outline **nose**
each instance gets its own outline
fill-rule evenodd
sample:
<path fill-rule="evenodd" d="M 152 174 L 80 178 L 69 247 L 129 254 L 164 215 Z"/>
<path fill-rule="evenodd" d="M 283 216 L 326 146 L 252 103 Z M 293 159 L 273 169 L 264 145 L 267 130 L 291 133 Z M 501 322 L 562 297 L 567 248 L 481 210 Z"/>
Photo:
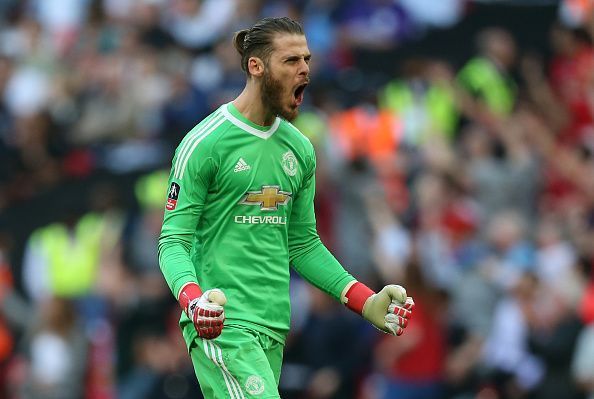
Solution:
<path fill-rule="evenodd" d="M 302 58 L 300 65 L 299 74 L 301 75 L 308 76 L 309 74 L 310 69 L 309 68 L 309 64 L 303 59 Z"/>

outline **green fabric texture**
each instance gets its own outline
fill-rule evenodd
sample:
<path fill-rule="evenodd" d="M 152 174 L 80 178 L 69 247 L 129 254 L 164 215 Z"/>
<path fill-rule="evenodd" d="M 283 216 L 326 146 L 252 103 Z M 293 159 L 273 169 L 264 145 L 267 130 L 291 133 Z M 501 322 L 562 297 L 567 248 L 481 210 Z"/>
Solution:
<path fill-rule="evenodd" d="M 279 118 L 269 127 L 258 126 L 247 120 L 230 103 L 224 105 L 199 124 L 183 139 L 174 156 L 169 181 L 169 191 L 175 191 L 175 200 L 170 195 L 159 242 L 159 258 L 161 269 L 172 292 L 176 297 L 184 283 L 195 281 L 205 290 L 215 288 L 222 289 L 228 300 L 225 310 L 227 323 L 241 325 L 265 334 L 283 343 L 290 325 L 289 273 L 290 260 L 303 277 L 336 298 L 352 278 L 323 246 L 317 233 L 313 202 L 315 191 L 315 154 L 310 141 L 288 122 Z M 182 313 L 182 326 L 189 320 Z"/>
<path fill-rule="evenodd" d="M 229 398 L 233 399 L 254 398 L 264 399 L 281 398 L 278 392 L 284 345 L 264 334 L 238 326 L 231 325 L 225 327 L 221 336 L 213 340 L 205 340 L 197 337 L 192 333 L 193 325 L 186 325 L 186 334 L 195 336 L 190 345 L 190 356 L 202 391 L 205 399 L 214 399 Z"/>

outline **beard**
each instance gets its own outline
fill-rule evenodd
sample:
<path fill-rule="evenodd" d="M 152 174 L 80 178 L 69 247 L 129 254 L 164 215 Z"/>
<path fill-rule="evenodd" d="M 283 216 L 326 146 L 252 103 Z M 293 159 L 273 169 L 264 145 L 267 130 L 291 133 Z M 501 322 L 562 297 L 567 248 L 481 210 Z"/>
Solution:
<path fill-rule="evenodd" d="M 267 69 L 264 74 L 261 88 L 262 94 L 261 93 L 262 102 L 266 108 L 271 113 L 289 121 L 294 120 L 298 114 L 298 108 L 288 108 L 283 106 L 283 95 L 285 90 L 281 81 L 275 78 L 270 69 Z"/>

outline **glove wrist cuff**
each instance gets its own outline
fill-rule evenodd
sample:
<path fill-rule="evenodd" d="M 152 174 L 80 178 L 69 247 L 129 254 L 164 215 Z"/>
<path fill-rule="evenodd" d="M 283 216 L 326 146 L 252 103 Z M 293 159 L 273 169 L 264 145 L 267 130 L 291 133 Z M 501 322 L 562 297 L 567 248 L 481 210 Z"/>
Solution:
<path fill-rule="evenodd" d="M 364 306 L 368 298 L 372 296 L 375 292 L 368 287 L 364 284 L 360 282 L 357 282 L 350 287 L 345 295 L 345 304 L 347 308 L 360 315 L 362 315 Z"/>
<path fill-rule="evenodd" d="M 178 301 L 183 310 L 187 312 L 189 303 L 193 300 L 201 297 L 203 293 L 199 285 L 193 282 L 189 282 L 184 285 L 181 289 L 178 296 Z"/>

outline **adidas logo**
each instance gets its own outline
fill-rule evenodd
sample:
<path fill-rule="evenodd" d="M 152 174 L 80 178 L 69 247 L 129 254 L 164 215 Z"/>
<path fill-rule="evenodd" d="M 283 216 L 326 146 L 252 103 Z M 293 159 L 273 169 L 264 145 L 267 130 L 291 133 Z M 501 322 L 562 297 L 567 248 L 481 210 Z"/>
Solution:
<path fill-rule="evenodd" d="M 247 164 L 243 158 L 240 158 L 235 166 L 233 171 L 235 172 L 239 172 L 244 171 L 251 169 L 250 165 Z"/>

